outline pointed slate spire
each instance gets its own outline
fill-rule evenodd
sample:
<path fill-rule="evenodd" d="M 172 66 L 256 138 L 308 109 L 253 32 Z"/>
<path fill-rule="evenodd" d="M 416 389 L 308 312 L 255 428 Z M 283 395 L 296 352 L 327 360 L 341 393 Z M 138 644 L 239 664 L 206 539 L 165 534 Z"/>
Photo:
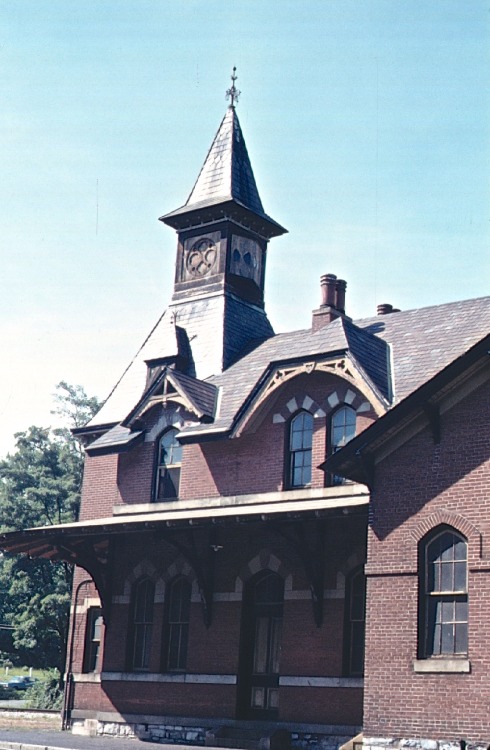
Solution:
<path fill-rule="evenodd" d="M 204 203 L 217 203 L 232 199 L 240 203 L 245 207 L 259 214 L 265 214 L 256 184 L 247 150 L 240 125 L 234 107 L 229 106 L 218 130 L 199 175 L 185 206 L 190 207 Z"/>
<path fill-rule="evenodd" d="M 186 228 L 206 222 L 228 218 L 239 220 L 266 238 L 278 236 L 287 231 L 264 212 L 242 132 L 235 108 L 239 93 L 235 86 L 235 68 L 232 77 L 233 86 L 228 91 L 231 103 L 222 121 L 194 186 L 184 206 L 160 218 L 165 223 L 178 230 Z"/>

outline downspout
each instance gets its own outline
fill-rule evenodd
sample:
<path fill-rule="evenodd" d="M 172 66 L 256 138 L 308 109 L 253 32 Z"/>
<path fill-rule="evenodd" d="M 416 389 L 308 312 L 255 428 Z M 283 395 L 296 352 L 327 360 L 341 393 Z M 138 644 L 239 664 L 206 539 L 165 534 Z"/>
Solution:
<path fill-rule="evenodd" d="M 78 584 L 75 593 L 73 611 L 71 619 L 72 623 L 69 650 L 68 667 L 66 673 L 62 715 L 62 731 L 67 731 L 70 727 L 71 712 L 73 696 L 73 661 L 74 641 L 76 620 L 78 597 L 81 588 L 85 585 L 93 583 L 92 579 L 85 579 Z"/>

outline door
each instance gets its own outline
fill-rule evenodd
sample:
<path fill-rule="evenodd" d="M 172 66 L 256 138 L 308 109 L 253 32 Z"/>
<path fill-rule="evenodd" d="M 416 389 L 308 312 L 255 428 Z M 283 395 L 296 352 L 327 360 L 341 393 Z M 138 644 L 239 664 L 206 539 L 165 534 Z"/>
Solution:
<path fill-rule="evenodd" d="M 268 570 L 258 574 L 251 579 L 245 592 L 242 625 L 241 654 L 239 680 L 239 714 L 245 718 L 268 719 L 277 717 L 279 706 L 279 682 L 281 647 L 284 590 L 283 578 Z"/>

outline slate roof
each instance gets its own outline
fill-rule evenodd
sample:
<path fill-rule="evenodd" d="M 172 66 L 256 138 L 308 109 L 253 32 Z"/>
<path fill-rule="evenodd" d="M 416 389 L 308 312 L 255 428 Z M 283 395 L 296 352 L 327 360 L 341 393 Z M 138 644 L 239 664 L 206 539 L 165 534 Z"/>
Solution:
<path fill-rule="evenodd" d="M 196 182 L 185 204 L 187 207 L 207 201 L 220 201 L 224 199 L 233 198 L 257 213 L 265 213 L 258 191 L 243 135 L 235 109 L 231 106 L 227 111 L 218 130 Z"/>
<path fill-rule="evenodd" d="M 484 337 L 490 330 L 490 297 L 483 297 L 390 314 L 357 321 L 357 325 L 367 331 L 388 342 L 392 348 L 393 372 L 393 402 L 398 403 L 425 382 Z"/>
<path fill-rule="evenodd" d="M 372 386 L 386 402 L 387 406 L 397 404 L 487 334 L 490 329 L 490 297 L 486 297 L 368 318 L 353 322 L 338 318 L 315 333 L 305 330 L 275 335 L 263 340 L 223 372 L 211 373 L 201 379 L 220 391 L 220 408 L 212 424 L 190 426 L 183 432 L 183 436 L 229 431 L 248 402 L 264 381 L 273 363 L 299 361 L 321 356 L 348 353 L 364 373 Z M 163 353 L 168 342 L 173 352 L 175 337 L 170 329 L 167 311 L 104 406 L 89 426 L 123 421 L 143 396 L 146 380 L 145 360 L 149 349 Z M 205 319 L 197 301 L 189 304 L 186 322 L 179 318 L 179 322 L 189 326 L 188 336 L 194 351 Z M 203 399 L 202 387 L 196 382 L 196 391 Z M 212 337 L 217 338 L 212 328 L 208 326 Z M 205 348 L 211 341 L 204 339 Z M 211 364 L 204 355 L 205 365 Z"/>
<path fill-rule="evenodd" d="M 198 380 L 188 376 L 177 370 L 169 372 L 169 378 L 180 391 L 185 394 L 199 415 L 205 417 L 213 417 L 215 412 L 215 408 L 218 389 L 213 383 Z"/>
<path fill-rule="evenodd" d="M 217 394 L 217 387 L 211 383 L 199 380 L 176 369 L 164 367 L 152 381 L 142 397 L 122 423 L 126 427 L 130 428 L 139 417 L 147 404 L 151 403 L 151 399 L 161 391 L 165 380 L 173 387 L 176 393 L 182 397 L 196 417 L 206 421 L 214 417 Z"/>
<path fill-rule="evenodd" d="M 177 229 L 182 226 L 182 217 L 195 212 L 202 212 L 205 208 L 227 204 L 234 205 L 262 219 L 261 225 L 264 231 L 264 236 L 270 237 L 282 234 L 287 231 L 265 213 L 261 202 L 240 124 L 234 108 L 230 107 L 225 114 L 194 186 L 185 205 L 161 217 L 162 221 Z"/>
<path fill-rule="evenodd" d="M 86 450 L 89 455 L 102 455 L 106 453 L 112 453 L 121 452 L 137 445 L 144 439 L 144 432 L 140 431 L 131 431 L 128 427 L 118 424 L 90 443 Z"/>
<path fill-rule="evenodd" d="M 97 415 L 88 423 L 87 427 L 118 423 L 124 420 L 144 395 L 147 379 L 147 361 L 175 357 L 180 353 L 179 342 L 185 341 L 185 353 L 191 362 L 187 373 L 203 381 L 219 373 L 255 341 L 260 341 L 274 335 L 272 327 L 263 309 L 253 306 L 234 297 L 217 293 L 198 299 L 192 299 L 172 305 L 165 311 L 117 383 Z M 177 328 L 185 331 L 186 336 L 176 334 L 174 312 L 178 312 Z"/>
<path fill-rule="evenodd" d="M 481 374 L 484 369 L 489 367 L 490 334 L 488 334 L 439 371 L 397 404 L 393 408 L 347 444 L 344 448 L 328 458 L 322 466 L 325 470 L 338 474 L 362 483 L 373 481 L 374 476 L 373 472 L 376 452 L 387 444 L 391 444 L 398 435 L 404 434 L 408 440 L 413 434 L 410 426 L 422 410 L 426 415 L 428 404 L 438 415 L 440 402 L 476 374 Z M 432 424 L 432 429 L 440 429 Z"/>
<path fill-rule="evenodd" d="M 338 318 L 313 334 L 310 330 L 302 330 L 289 333 L 279 334 L 257 346 L 254 350 L 220 375 L 210 380 L 221 389 L 220 409 L 213 424 L 189 426 L 181 434 L 186 436 L 201 434 L 205 432 L 225 432 L 230 430 L 246 404 L 260 388 L 270 371 L 270 365 L 317 358 L 326 355 L 331 356 L 349 353 L 363 372 L 373 388 L 388 403 L 387 399 L 390 389 L 390 380 L 388 367 L 389 355 L 387 343 L 358 327 L 348 320 Z"/>

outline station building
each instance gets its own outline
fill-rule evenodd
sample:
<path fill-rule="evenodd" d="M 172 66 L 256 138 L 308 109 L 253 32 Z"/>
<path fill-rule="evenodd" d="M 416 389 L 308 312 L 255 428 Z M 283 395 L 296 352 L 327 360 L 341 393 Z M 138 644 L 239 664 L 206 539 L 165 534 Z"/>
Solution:
<path fill-rule="evenodd" d="M 361 732 L 368 748 L 404 745 L 432 749 L 460 742 L 490 744 L 488 631 L 490 606 L 489 353 L 490 297 L 406 311 L 382 304 L 371 318 L 351 320 L 345 281 L 327 273 L 321 277 L 309 329 L 275 334 L 263 302 L 268 243 L 287 231 L 264 211 L 232 98 L 186 204 L 160 219 L 177 233 L 174 288 L 170 303 L 96 417 L 77 433 L 86 451 L 81 511 L 77 523 L 5 534 L 0 539 L 2 549 L 76 564 L 64 720 L 74 733 L 118 735 L 213 747 L 334 748 Z"/>

